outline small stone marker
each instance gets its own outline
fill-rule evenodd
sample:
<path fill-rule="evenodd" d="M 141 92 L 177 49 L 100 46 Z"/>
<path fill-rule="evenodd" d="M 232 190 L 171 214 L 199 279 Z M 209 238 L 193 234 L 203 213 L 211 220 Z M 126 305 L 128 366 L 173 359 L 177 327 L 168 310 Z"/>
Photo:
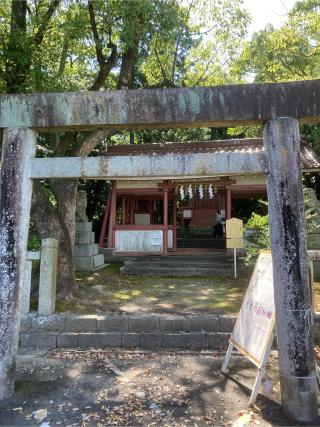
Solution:
<path fill-rule="evenodd" d="M 236 252 L 236 248 L 244 248 L 243 227 L 243 220 L 236 218 L 231 218 L 226 221 L 226 248 L 234 248 L 234 278 L 237 278 L 237 273 Z"/>
<path fill-rule="evenodd" d="M 40 260 L 40 252 L 36 251 L 28 251 L 27 254 L 25 264 L 24 275 L 24 279 L 21 294 L 21 314 L 25 315 L 29 313 L 30 309 L 31 284 L 32 276 L 32 264 L 33 260 Z"/>
<path fill-rule="evenodd" d="M 50 238 L 42 239 L 41 255 L 40 272 L 39 291 L 38 314 L 44 316 L 53 314 L 55 310 L 56 296 L 56 288 L 57 266 L 57 259 L 58 243 L 56 239 Z"/>

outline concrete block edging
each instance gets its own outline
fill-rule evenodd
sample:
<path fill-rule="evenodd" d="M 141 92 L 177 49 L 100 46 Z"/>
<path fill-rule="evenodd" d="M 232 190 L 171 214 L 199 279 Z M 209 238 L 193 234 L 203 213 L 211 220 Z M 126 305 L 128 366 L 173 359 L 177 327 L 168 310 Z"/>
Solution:
<path fill-rule="evenodd" d="M 48 316 L 39 316 L 34 312 L 22 318 L 20 333 L 20 347 L 47 349 L 60 348 L 112 348 L 116 347 L 129 348 L 138 348 L 152 350 L 165 349 L 190 350 L 217 349 L 226 350 L 237 316 L 227 315 L 193 315 L 185 316 L 141 315 L 76 315 L 67 313 L 55 314 Z M 315 334 L 316 338 L 320 337 L 320 323 L 315 328 Z"/>

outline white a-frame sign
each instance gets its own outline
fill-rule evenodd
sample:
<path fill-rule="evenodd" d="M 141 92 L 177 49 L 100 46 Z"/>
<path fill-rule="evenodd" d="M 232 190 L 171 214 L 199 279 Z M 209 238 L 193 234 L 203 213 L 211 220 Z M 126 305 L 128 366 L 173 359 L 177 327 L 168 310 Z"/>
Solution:
<path fill-rule="evenodd" d="M 221 371 L 224 375 L 228 373 L 228 364 L 234 347 L 258 367 L 259 371 L 250 398 L 250 405 L 253 405 L 256 399 L 275 334 L 275 311 L 273 289 L 273 277 L 271 253 L 260 253 L 242 305 L 231 337 L 227 353 L 225 357 Z"/>

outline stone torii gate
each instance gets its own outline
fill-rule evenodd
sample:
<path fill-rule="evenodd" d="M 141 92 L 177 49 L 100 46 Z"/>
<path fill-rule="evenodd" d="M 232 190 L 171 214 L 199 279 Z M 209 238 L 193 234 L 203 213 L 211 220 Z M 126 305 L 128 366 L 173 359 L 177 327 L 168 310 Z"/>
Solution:
<path fill-rule="evenodd" d="M 251 125 L 264 122 L 265 169 L 269 175 L 267 181 L 275 291 L 276 316 L 282 403 L 284 411 L 297 421 L 312 421 L 317 415 L 317 385 L 313 345 L 311 296 L 309 286 L 303 200 L 299 154 L 300 140 L 298 123 L 320 123 L 320 80 L 272 84 L 229 85 L 220 87 L 89 92 L 0 95 L 0 126 L 3 130 L 2 161 L 0 191 L 0 400 L 12 395 L 14 389 L 15 367 L 19 328 L 20 297 L 26 253 L 32 188 L 32 179 L 40 178 L 77 176 L 85 178 L 99 177 L 111 179 L 116 175 L 124 175 L 120 169 L 129 166 L 109 164 L 108 158 L 101 158 L 90 166 L 91 159 L 35 159 L 37 133 L 76 130 L 84 131 L 107 128 L 121 129 L 171 128 L 190 127 Z M 157 158 L 150 161 L 147 174 L 157 174 Z M 230 163 L 217 166 L 220 174 L 231 169 Z M 68 168 L 68 173 L 63 172 L 64 166 Z"/>

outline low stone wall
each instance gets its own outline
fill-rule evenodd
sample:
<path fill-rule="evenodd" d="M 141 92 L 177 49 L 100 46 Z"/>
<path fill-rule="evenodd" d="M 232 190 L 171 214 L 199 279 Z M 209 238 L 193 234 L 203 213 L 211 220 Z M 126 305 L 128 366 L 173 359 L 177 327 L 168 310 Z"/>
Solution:
<path fill-rule="evenodd" d="M 20 348 L 29 348 L 51 349 L 58 348 L 110 348 L 114 347 L 150 349 L 154 350 L 158 349 L 201 350 L 205 349 L 220 350 L 227 350 L 229 339 L 236 320 L 236 316 L 230 315 L 200 315 L 180 316 L 158 315 L 143 315 L 139 316 L 133 315 L 83 315 L 57 314 L 49 316 L 39 316 L 31 314 L 22 319 L 20 335 Z M 320 343 L 320 319 L 316 319 L 315 330 L 316 343 Z"/>
<path fill-rule="evenodd" d="M 85 348 L 89 347 L 106 348 L 113 347 L 155 349 L 163 348 L 168 349 L 226 349 L 237 317 L 226 315 L 222 316 L 206 315 L 182 316 L 145 315 L 139 316 L 128 316 L 110 315 L 104 316 L 88 315 L 82 316 L 63 314 L 44 317 L 31 314 L 22 319 L 20 338 L 20 347 L 48 349 L 67 347 L 72 348 Z"/>

